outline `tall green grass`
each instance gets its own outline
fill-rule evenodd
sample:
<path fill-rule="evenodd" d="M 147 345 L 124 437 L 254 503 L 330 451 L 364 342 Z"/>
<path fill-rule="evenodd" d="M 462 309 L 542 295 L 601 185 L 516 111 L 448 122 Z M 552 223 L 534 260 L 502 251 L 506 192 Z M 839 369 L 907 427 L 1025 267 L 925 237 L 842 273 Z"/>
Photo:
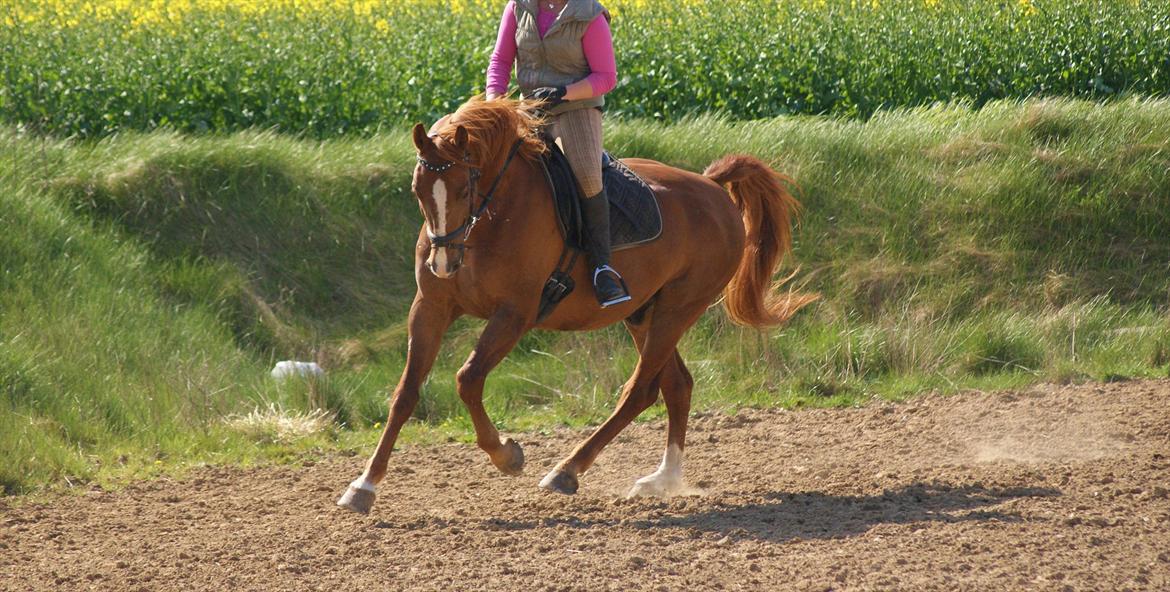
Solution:
<path fill-rule="evenodd" d="M 192 132 L 269 128 L 318 137 L 375 133 L 422 119 L 435 120 L 481 89 L 504 2 L 477 0 L 219 0 L 209 2 L 131 3 L 101 0 L 0 0 L 0 120 L 53 134 L 99 136 L 127 130 L 170 128 Z M 1160 0 L 745 0 L 732 2 L 684 0 L 610 0 L 619 82 L 607 104 L 612 115 L 675 121 L 694 113 L 719 112 L 740 119 L 766 118 L 794 112 L 866 117 L 882 109 L 964 99 L 977 106 L 996 99 L 1059 95 L 1103 99 L 1135 93 L 1164 95 L 1170 86 L 1170 4 Z"/>
<path fill-rule="evenodd" d="M 212 137 L 159 132 L 85 141 L 48 138 L 0 130 L 0 483 L 8 493 L 146 473 L 192 462 L 253 462 L 325 448 L 368 447 L 371 425 L 384 420 L 386 387 L 397 382 L 406 348 L 405 313 L 414 289 L 410 257 L 420 218 L 408 185 L 414 157 L 406 130 L 363 139 L 314 141 L 258 132 Z M 644 156 L 696 170 L 729 151 L 755 153 L 796 178 L 806 210 L 796 240 L 797 281 L 825 297 L 780 331 L 761 333 L 734 327 L 717 307 L 702 318 L 680 346 L 697 380 L 695 407 L 848 405 L 936 390 L 1008 387 L 1039 381 L 1113 380 L 1170 373 L 1170 101 L 1132 100 L 1106 104 L 1055 100 L 993 103 L 979 110 L 954 105 L 883 113 L 869 120 L 790 117 L 746 123 L 704 115 L 673 125 L 644 121 L 609 121 L 606 144 L 618 156 Z M 606 416 L 637 357 L 620 327 L 589 334 L 531 333 L 488 381 L 487 409 L 509 430 L 592 423 Z M 483 325 L 463 319 L 449 333 L 408 438 L 465 437 L 471 432 L 452 380 Z M 293 441 L 257 424 L 271 409 L 308 420 L 317 408 L 333 417 L 333 428 Z M 329 370 L 325 380 L 277 384 L 266 375 L 274 361 L 291 358 L 317 360 Z"/>

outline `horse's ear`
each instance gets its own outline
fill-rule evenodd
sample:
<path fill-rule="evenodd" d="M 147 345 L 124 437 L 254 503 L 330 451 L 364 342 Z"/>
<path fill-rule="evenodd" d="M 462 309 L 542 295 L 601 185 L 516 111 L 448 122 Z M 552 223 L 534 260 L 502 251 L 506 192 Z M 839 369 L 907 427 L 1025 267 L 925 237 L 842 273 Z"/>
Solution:
<path fill-rule="evenodd" d="M 458 150 L 463 151 L 466 149 L 469 139 L 469 135 L 465 127 L 461 125 L 456 127 L 455 140 L 455 144 Z"/>
<path fill-rule="evenodd" d="M 427 147 L 433 147 L 433 143 L 427 135 L 426 129 L 424 127 L 422 123 L 416 123 L 413 129 L 413 141 L 416 148 L 420 153 Z"/>

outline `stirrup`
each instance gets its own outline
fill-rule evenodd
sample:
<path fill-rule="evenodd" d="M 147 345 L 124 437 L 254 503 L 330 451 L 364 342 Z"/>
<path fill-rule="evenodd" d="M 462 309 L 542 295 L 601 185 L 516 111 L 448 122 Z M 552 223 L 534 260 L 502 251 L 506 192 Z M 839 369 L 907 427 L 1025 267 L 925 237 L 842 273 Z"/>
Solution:
<path fill-rule="evenodd" d="M 617 271 L 607 264 L 603 266 L 595 268 L 592 280 L 593 285 L 596 293 L 598 275 L 606 271 L 611 272 L 616 278 L 622 290 L 622 294 L 618 296 L 605 301 L 600 302 L 600 307 L 605 308 L 631 300 L 628 288 L 623 278 Z"/>

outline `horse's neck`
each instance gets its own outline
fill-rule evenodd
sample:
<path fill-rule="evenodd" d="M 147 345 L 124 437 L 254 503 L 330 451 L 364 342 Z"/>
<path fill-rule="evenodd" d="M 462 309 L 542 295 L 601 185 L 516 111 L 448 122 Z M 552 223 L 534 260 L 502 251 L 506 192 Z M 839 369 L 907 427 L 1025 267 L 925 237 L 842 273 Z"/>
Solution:
<path fill-rule="evenodd" d="M 529 245 L 546 243 L 549 235 L 559 236 L 551 195 L 539 164 L 516 157 L 506 170 L 483 222 L 487 223 L 484 234 L 490 234 L 494 245 L 506 249 L 509 255 L 509 266 L 521 264 L 526 260 L 530 250 Z"/>
<path fill-rule="evenodd" d="M 555 213 L 552 208 L 552 199 L 540 165 L 517 157 L 510 166 L 496 191 L 498 203 L 495 214 L 508 221 L 507 225 L 502 225 L 501 232 L 514 233 L 527 233 L 557 231 Z"/>

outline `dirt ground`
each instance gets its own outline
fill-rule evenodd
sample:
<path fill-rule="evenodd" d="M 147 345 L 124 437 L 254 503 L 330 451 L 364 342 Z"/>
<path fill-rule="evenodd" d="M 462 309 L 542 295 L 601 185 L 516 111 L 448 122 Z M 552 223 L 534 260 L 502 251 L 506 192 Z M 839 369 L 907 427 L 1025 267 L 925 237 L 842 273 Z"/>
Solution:
<path fill-rule="evenodd" d="M 664 500 L 628 500 L 623 497 L 635 478 L 655 470 L 665 438 L 662 421 L 632 426 L 604 452 L 573 498 L 538 490 L 535 483 L 583 434 L 569 430 L 519 435 L 529 461 L 524 477 L 499 475 L 472 444 L 410 447 L 396 453 L 372 514 L 363 517 L 334 507 L 334 500 L 362 468 L 363 457 L 326 457 L 305 468 L 202 469 L 183 481 L 157 480 L 112 493 L 96 491 L 35 505 L 0 502 L 0 589 L 10 590 L 876 590 L 1170 590 L 1170 380 L 1072 386 L 1046 385 L 1022 392 L 970 393 L 844 410 L 744 411 L 735 416 L 705 415 L 694 418 L 688 440 L 686 475 L 705 495 Z"/>

